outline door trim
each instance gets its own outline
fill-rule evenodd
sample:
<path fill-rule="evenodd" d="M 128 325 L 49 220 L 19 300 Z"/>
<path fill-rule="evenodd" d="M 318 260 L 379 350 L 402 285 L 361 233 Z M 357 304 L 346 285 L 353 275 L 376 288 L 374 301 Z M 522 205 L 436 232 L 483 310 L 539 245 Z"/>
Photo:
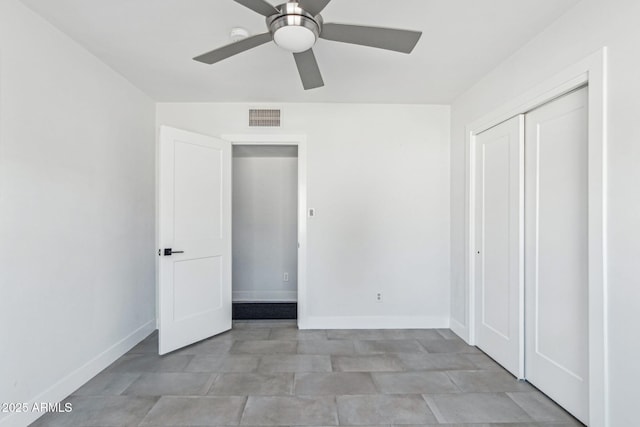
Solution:
<path fill-rule="evenodd" d="M 298 318 L 297 320 L 299 329 L 305 329 L 309 328 L 308 323 L 309 318 L 307 300 L 307 136 L 300 134 L 295 135 L 289 134 L 227 134 L 220 137 L 231 142 L 232 146 L 239 145 L 293 145 L 298 147 L 298 242 L 299 246 L 298 251 Z"/>
<path fill-rule="evenodd" d="M 466 126 L 465 133 L 466 174 L 466 227 L 465 232 L 466 250 L 465 255 L 467 300 L 466 304 L 466 318 L 462 321 L 452 319 L 451 328 L 471 344 L 475 343 L 475 264 L 474 259 L 475 237 L 475 177 L 476 135 L 513 117 L 523 114 L 585 85 L 589 85 L 589 118 L 588 133 L 589 141 L 588 180 L 589 202 L 588 208 L 589 256 L 589 420 L 590 426 L 605 427 L 609 425 L 608 376 L 608 337 L 607 333 L 608 315 L 607 266 L 607 119 L 607 48 L 605 47 L 486 116 Z"/>

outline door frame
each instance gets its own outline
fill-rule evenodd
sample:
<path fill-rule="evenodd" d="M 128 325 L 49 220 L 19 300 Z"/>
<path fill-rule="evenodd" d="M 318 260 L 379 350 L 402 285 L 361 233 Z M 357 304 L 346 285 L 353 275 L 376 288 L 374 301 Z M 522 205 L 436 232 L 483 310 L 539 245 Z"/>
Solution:
<path fill-rule="evenodd" d="M 588 287 L 589 301 L 588 313 L 589 323 L 589 425 L 596 427 L 605 427 L 609 425 L 608 376 L 608 328 L 607 251 L 607 48 L 605 47 L 482 118 L 466 126 L 465 131 L 466 177 L 465 184 L 466 204 L 465 255 L 467 300 L 465 323 L 452 319 L 451 328 L 471 344 L 475 344 L 475 230 L 475 189 L 476 135 L 513 117 L 530 111 L 583 86 L 589 86 L 588 115 L 588 143 L 589 157 L 588 161 L 589 221 L 588 225 L 589 279 Z"/>
<path fill-rule="evenodd" d="M 308 324 L 307 297 L 307 136 L 300 134 L 295 135 L 289 134 L 227 134 L 220 137 L 231 142 L 232 146 L 247 145 L 258 146 L 262 145 L 281 146 L 297 146 L 298 150 L 298 272 L 297 293 L 298 329 L 306 329 Z"/>

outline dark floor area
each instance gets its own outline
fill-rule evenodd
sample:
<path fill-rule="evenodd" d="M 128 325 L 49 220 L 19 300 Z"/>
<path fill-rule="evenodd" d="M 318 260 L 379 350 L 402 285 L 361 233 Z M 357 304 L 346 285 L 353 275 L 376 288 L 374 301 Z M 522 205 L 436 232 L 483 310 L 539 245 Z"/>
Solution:
<path fill-rule="evenodd" d="M 233 320 L 293 320 L 297 319 L 297 303 L 293 302 L 280 303 L 242 302 L 233 302 Z"/>

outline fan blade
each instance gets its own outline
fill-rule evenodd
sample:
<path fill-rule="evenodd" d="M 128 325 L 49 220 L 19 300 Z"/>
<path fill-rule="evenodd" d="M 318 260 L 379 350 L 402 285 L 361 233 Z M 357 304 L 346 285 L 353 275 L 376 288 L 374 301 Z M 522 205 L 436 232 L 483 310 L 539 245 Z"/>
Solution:
<path fill-rule="evenodd" d="M 324 86 L 323 79 L 319 67 L 312 49 L 306 51 L 301 53 L 294 53 L 294 56 L 299 73 L 305 90 L 313 89 Z"/>
<path fill-rule="evenodd" d="M 320 37 L 329 40 L 378 48 L 405 53 L 411 53 L 422 35 L 422 32 L 378 27 L 373 27 L 353 25 L 328 23 L 323 25 Z"/>
<path fill-rule="evenodd" d="M 233 0 L 238 3 L 256 12 L 265 16 L 266 17 L 279 13 L 279 11 L 271 4 L 264 0 Z"/>
<path fill-rule="evenodd" d="M 328 4 L 332 0 L 299 0 L 299 5 L 302 9 L 311 14 L 315 16 L 321 13 L 322 11 Z"/>
<path fill-rule="evenodd" d="M 213 64 L 248 50 L 259 46 L 272 40 L 272 35 L 269 33 L 265 33 L 256 35 L 230 44 L 193 58 L 196 61 L 208 64 Z"/>

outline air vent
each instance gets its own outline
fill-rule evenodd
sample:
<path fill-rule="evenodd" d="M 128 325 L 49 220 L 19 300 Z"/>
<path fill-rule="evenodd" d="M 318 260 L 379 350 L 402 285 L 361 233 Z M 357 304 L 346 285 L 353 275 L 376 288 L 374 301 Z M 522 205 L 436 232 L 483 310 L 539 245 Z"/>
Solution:
<path fill-rule="evenodd" d="M 281 110 L 277 109 L 249 109 L 249 127 L 281 127 Z"/>

